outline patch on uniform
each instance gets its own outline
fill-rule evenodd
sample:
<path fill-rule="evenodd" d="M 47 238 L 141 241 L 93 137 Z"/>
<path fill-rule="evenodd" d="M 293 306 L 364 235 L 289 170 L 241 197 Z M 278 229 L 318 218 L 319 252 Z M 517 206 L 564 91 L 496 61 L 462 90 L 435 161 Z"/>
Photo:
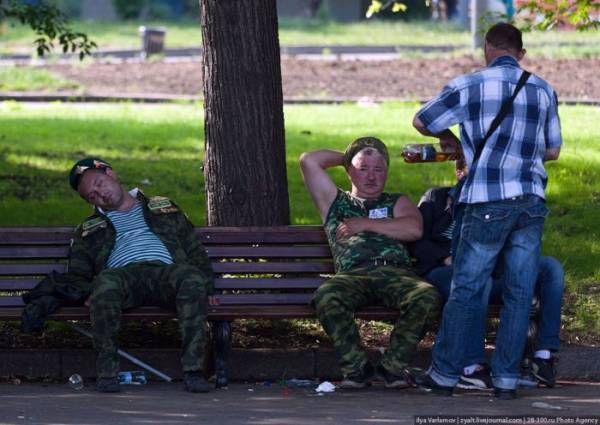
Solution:
<path fill-rule="evenodd" d="M 82 223 L 82 237 L 85 237 L 99 230 L 107 227 L 107 223 L 106 220 L 100 217 L 96 217 L 86 221 Z"/>
<path fill-rule="evenodd" d="M 151 212 L 155 214 L 162 214 L 169 213 L 178 212 L 179 210 L 168 198 L 159 196 L 155 196 L 150 199 L 148 203 L 148 207 Z"/>
<path fill-rule="evenodd" d="M 388 218 L 388 210 L 387 206 L 382 208 L 378 208 L 369 210 L 369 218 L 371 219 L 375 219 Z"/>

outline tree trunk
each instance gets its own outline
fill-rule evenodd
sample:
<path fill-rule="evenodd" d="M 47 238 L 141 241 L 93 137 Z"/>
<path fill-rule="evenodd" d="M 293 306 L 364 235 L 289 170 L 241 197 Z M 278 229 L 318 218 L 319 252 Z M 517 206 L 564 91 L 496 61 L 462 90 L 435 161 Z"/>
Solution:
<path fill-rule="evenodd" d="M 289 225 L 289 206 L 287 184 L 281 74 L 276 0 L 200 0 L 203 42 L 205 133 L 205 167 L 204 171 L 207 203 L 207 221 L 209 226 Z"/>

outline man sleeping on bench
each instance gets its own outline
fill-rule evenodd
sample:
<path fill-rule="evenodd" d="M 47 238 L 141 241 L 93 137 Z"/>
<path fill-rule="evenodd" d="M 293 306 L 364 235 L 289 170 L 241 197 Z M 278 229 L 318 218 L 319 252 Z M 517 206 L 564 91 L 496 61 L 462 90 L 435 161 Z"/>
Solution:
<path fill-rule="evenodd" d="M 182 341 L 181 363 L 184 374 L 184 390 L 191 392 L 209 392 L 209 386 L 203 375 L 206 334 L 207 298 L 213 287 L 213 272 L 205 249 L 199 242 L 192 225 L 181 210 L 169 198 L 159 197 L 148 198 L 136 188 L 128 192 L 123 189 L 111 165 L 99 158 L 89 158 L 78 161 L 72 168 L 69 175 L 70 185 L 85 201 L 94 206 L 94 212 L 76 230 L 69 257 L 67 274 L 53 276 L 40 286 L 58 284 L 90 294 L 85 303 L 89 306 L 94 348 L 96 353 L 97 387 L 98 392 L 120 392 L 117 376 L 119 371 L 118 338 L 122 310 L 148 305 L 157 306 L 177 312 Z M 24 312 L 24 327 L 37 312 L 49 313 L 49 304 L 54 302 L 37 287 L 25 299 L 28 303 Z"/>

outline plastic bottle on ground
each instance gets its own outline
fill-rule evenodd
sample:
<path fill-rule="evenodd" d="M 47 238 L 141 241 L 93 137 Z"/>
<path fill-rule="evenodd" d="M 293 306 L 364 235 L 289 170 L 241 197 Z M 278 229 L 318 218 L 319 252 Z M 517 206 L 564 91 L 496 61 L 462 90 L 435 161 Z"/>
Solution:
<path fill-rule="evenodd" d="M 120 384 L 125 385 L 143 385 L 147 383 L 147 380 L 144 371 L 125 371 L 123 372 L 119 372 L 118 376 L 118 380 Z"/>
<path fill-rule="evenodd" d="M 76 390 L 80 390 L 84 388 L 84 384 L 83 379 L 79 374 L 74 374 L 69 377 L 68 384 L 71 389 Z"/>

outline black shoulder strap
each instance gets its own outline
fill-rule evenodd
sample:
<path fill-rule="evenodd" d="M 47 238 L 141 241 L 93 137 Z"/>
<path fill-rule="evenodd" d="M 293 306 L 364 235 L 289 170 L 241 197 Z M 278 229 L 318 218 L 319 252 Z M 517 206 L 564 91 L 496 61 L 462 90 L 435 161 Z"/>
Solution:
<path fill-rule="evenodd" d="M 524 86 L 531 73 L 524 70 L 511 97 L 505 100 L 502 105 L 500 110 L 492 122 L 490 127 L 487 132 L 484 138 L 478 146 L 473 158 L 471 168 L 474 169 L 474 164 L 479 158 L 483 150 L 485 144 L 488 139 L 498 127 L 508 112 L 521 88 Z"/>

